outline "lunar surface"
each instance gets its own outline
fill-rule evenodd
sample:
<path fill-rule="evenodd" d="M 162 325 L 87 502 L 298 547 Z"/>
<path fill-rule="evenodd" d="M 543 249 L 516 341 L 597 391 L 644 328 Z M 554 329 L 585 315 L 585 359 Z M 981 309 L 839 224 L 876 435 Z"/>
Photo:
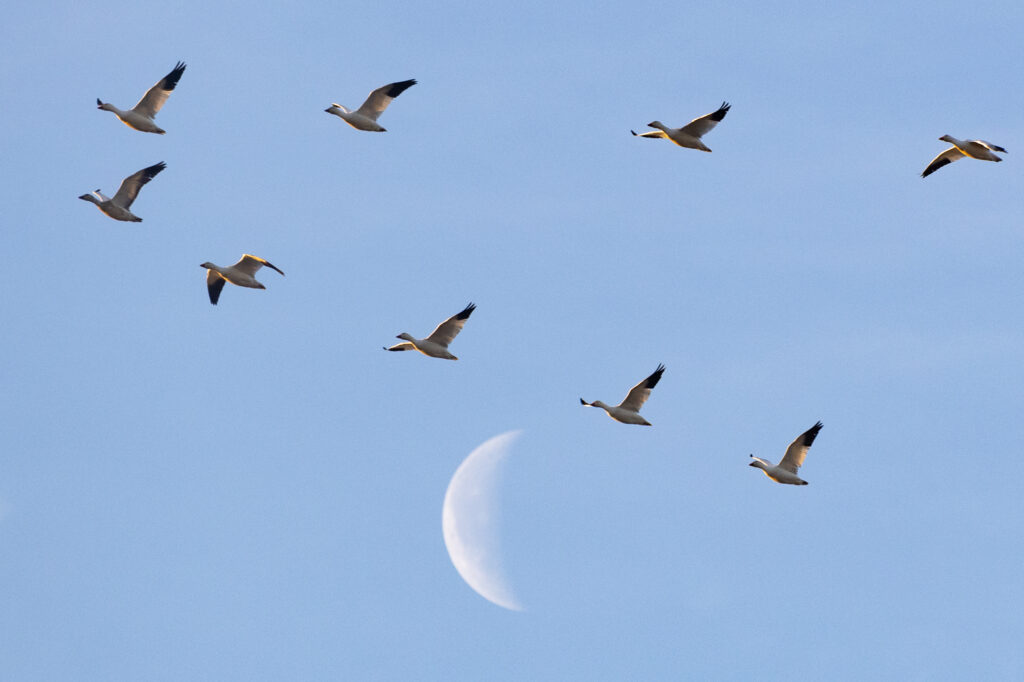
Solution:
<path fill-rule="evenodd" d="M 442 514 L 443 537 L 451 560 L 460 575 L 470 587 L 487 600 L 505 608 L 519 611 L 524 609 L 512 589 L 503 570 L 498 504 L 503 464 L 521 431 L 510 431 L 489 439 L 474 450 L 461 464 L 451 479 L 445 496 Z"/>

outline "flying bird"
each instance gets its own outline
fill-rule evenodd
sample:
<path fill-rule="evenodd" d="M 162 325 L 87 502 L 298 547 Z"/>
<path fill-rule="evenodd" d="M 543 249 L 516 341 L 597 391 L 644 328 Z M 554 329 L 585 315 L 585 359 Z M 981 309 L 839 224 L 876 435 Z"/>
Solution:
<path fill-rule="evenodd" d="M 788 447 L 784 456 L 778 465 L 773 465 L 767 460 L 750 455 L 753 460 L 749 465 L 763 470 L 768 477 L 779 483 L 797 485 L 807 485 L 807 482 L 797 476 L 797 471 L 803 463 L 809 449 L 823 426 L 822 422 L 818 421 L 815 425 L 795 439 Z"/>
<path fill-rule="evenodd" d="M 651 426 L 651 424 L 639 415 L 639 411 L 648 398 L 652 389 L 656 386 L 666 369 L 664 365 L 660 364 L 654 372 L 631 389 L 624 400 L 618 406 L 610 406 L 600 401 L 586 402 L 582 397 L 579 402 L 583 405 L 596 407 L 604 409 L 611 418 L 622 423 Z"/>
<path fill-rule="evenodd" d="M 922 173 L 921 177 L 926 177 L 940 168 L 966 156 L 974 159 L 998 162 L 1003 160 L 993 152 L 1007 153 L 1004 148 L 982 140 L 960 140 L 949 135 L 943 135 L 939 140 L 951 143 L 953 146 L 936 156 Z"/>
<path fill-rule="evenodd" d="M 283 271 L 264 259 L 248 254 L 244 254 L 239 261 L 229 267 L 221 267 L 209 262 L 202 263 L 200 267 L 207 268 L 207 286 L 211 304 L 216 305 L 226 281 L 245 288 L 266 289 L 264 285 L 255 279 L 254 275 L 261 267 L 266 266 L 284 275 Z"/>
<path fill-rule="evenodd" d="M 77 198 L 93 203 L 104 213 L 115 220 L 135 222 L 142 222 L 142 218 L 135 216 L 129 209 L 136 198 L 141 188 L 167 167 L 163 161 L 143 169 L 129 176 L 123 180 L 118 190 L 112 198 L 103 195 L 99 189 L 91 193 L 81 195 Z"/>
<path fill-rule="evenodd" d="M 702 142 L 701 138 L 710 131 L 723 119 L 730 109 L 731 105 L 724 101 L 718 110 L 693 120 L 681 128 L 670 128 L 656 120 L 647 125 L 658 130 L 638 134 L 631 129 L 631 133 L 635 136 L 650 138 L 667 138 L 679 146 L 701 150 L 707 152 L 713 151 Z"/>
<path fill-rule="evenodd" d="M 418 82 L 414 79 L 389 84 L 373 90 L 362 105 L 354 112 L 342 105 L 335 103 L 323 111 L 338 116 L 352 127 L 360 130 L 376 132 L 386 132 L 386 129 L 377 124 L 377 119 L 394 99 L 407 89 Z"/>
<path fill-rule="evenodd" d="M 131 110 L 121 110 L 112 104 L 103 102 L 97 97 L 98 109 L 109 111 L 113 112 L 123 123 L 138 131 L 160 134 L 167 132 L 155 125 L 154 119 L 165 103 L 170 94 L 174 90 L 186 67 L 184 63 L 179 61 L 174 69 L 149 89 L 139 102 Z"/>
<path fill-rule="evenodd" d="M 448 346 L 460 332 L 476 306 L 471 302 L 460 312 L 439 324 L 431 334 L 424 339 L 417 339 L 404 332 L 395 337 L 405 341 L 384 349 L 390 351 L 403 351 L 414 350 L 431 357 L 453 360 L 459 359 L 448 351 Z"/>

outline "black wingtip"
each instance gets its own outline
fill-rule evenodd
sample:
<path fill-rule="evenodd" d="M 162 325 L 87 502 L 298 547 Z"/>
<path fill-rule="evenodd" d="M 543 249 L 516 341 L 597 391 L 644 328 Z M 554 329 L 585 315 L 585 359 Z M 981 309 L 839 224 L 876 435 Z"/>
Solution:
<path fill-rule="evenodd" d="M 820 431 L 823 427 L 823 423 L 819 420 L 816 424 L 809 429 L 804 434 L 803 440 L 805 446 L 811 446 Z"/>
<path fill-rule="evenodd" d="M 392 83 L 391 86 L 386 93 L 388 97 L 394 98 L 398 96 L 407 89 L 418 83 L 415 79 L 411 79 L 403 81 Z"/>
<path fill-rule="evenodd" d="M 582 398 L 578 399 L 580 400 L 581 405 L 588 406 L 589 404 Z"/>
<path fill-rule="evenodd" d="M 165 76 L 163 89 L 167 91 L 173 91 L 181 77 L 186 67 L 185 62 L 178 61 L 173 70 Z"/>
<path fill-rule="evenodd" d="M 926 177 L 941 168 L 951 163 L 950 159 L 942 158 L 929 165 L 922 173 L 921 176 L 922 178 Z"/>
<path fill-rule="evenodd" d="M 661 378 L 666 368 L 664 365 L 659 363 L 658 368 L 646 379 L 645 388 L 652 389 L 655 387 Z"/>
<path fill-rule="evenodd" d="M 633 136 L 638 136 L 638 134 L 636 132 L 631 129 L 630 132 L 631 132 Z"/>
<path fill-rule="evenodd" d="M 729 111 L 731 109 L 731 105 L 727 102 L 723 101 L 723 102 L 719 109 L 714 112 L 713 113 L 710 118 L 715 121 L 721 121 Z"/>
<path fill-rule="evenodd" d="M 208 284 L 208 293 L 211 304 L 216 305 L 226 282 L 224 278 L 220 278 L 212 284 Z"/>
<path fill-rule="evenodd" d="M 476 308 L 476 305 L 471 302 L 455 317 L 459 320 L 464 320 L 469 318 L 472 313 Z"/>

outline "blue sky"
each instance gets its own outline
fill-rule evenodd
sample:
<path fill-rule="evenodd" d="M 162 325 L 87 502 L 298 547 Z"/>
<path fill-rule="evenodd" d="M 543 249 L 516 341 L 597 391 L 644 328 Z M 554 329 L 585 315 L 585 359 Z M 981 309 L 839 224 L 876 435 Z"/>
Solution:
<path fill-rule="evenodd" d="M 1024 677 L 1021 464 L 1024 324 L 1021 320 L 1022 176 L 1021 4 L 873 3 L 839 9 L 808 2 L 693 5 L 298 3 L 278 6 L 60 2 L 12 6 L 0 28 L 1 153 L 6 183 L 2 414 L 0 425 L 0 676 L 4 679 L 1007 679 Z M 521 428 L 500 479 L 501 545 L 509 584 L 528 609 L 508 612 L 473 593 L 451 565 L 441 534 L 441 506 L 449 480 L 466 456 L 489 437 Z M 94 106 L 96 97 L 127 108 L 180 59 L 189 66 L 157 121 L 168 135 L 138 134 Z M 160 161 L 168 163 L 133 205 L 143 224 L 116 223 L 76 197 Z M 458 363 L 381 351 L 402 330 L 421 336 L 472 300 L 479 306 L 452 347 Z M 288 275 L 261 270 L 266 292 L 227 286 L 217 307 L 208 304 L 200 262 L 232 263 L 244 252 L 266 257 Z M 706 139 L 712 155 L 630 136 L 654 119 L 678 126 L 726 101 L 733 110 Z M 333 101 L 356 107 L 373 87 L 418 78 L 381 118 L 387 134 L 360 133 L 322 111 Z M 820 419 L 825 424 L 802 470 L 809 487 L 778 486 L 747 465 L 750 452 L 777 462 L 789 441 Z M 661 362 L 668 368 L 643 411 L 653 428 L 619 425 L 577 399 L 616 401 Z M 945 133 L 1006 146 L 1006 164 L 961 161 L 921 180 Z"/>

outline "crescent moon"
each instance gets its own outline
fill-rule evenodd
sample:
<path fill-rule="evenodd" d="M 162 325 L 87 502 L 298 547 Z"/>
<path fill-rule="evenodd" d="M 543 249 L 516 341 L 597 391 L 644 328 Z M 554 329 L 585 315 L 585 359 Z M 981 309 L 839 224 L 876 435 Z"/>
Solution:
<path fill-rule="evenodd" d="M 480 595 L 498 606 L 517 611 L 524 610 L 508 583 L 503 569 L 498 518 L 497 489 L 501 476 L 503 462 L 509 453 L 509 448 L 522 431 L 514 430 L 491 438 L 473 450 L 457 469 L 448 486 L 442 510 L 442 526 L 444 541 L 452 563 L 465 582 Z"/>

